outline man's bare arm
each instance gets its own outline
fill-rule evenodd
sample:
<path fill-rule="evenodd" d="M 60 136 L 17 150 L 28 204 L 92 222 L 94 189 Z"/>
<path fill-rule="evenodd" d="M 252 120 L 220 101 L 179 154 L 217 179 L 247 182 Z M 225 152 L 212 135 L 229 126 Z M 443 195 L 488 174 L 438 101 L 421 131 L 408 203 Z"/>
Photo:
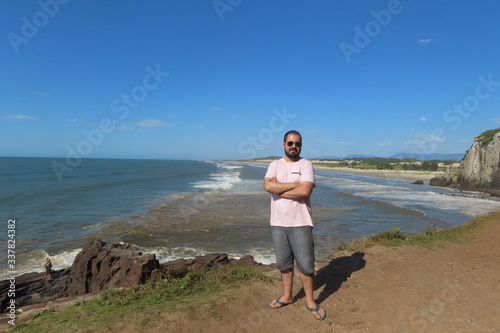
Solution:
<path fill-rule="evenodd" d="M 275 177 L 271 177 L 273 178 L 265 178 L 264 181 L 264 190 L 272 194 L 281 195 L 286 192 L 294 189 L 300 186 L 300 183 L 281 183 L 277 181 Z"/>
<path fill-rule="evenodd" d="M 314 183 L 308 181 L 297 183 L 280 183 L 274 178 L 265 178 L 264 185 L 265 190 L 270 193 L 282 196 L 284 198 L 296 200 L 306 198 L 310 196 L 315 186 Z"/>
<path fill-rule="evenodd" d="M 306 198 L 310 197 L 315 186 L 315 184 L 309 181 L 305 181 L 297 184 L 299 184 L 300 185 L 290 190 L 284 192 L 280 195 L 284 198 L 295 200 L 303 199 Z"/>

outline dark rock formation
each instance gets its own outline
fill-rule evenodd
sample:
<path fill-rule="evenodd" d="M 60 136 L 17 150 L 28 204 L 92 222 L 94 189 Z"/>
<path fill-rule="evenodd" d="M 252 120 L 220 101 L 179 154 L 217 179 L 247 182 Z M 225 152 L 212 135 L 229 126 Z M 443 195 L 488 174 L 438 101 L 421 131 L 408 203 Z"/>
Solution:
<path fill-rule="evenodd" d="M 142 254 L 138 247 L 122 244 L 105 243 L 99 240 L 94 240 L 85 245 L 82 250 L 76 257 L 70 268 L 53 272 L 52 279 L 48 280 L 45 273 L 29 273 L 18 276 L 15 280 L 15 290 L 16 308 L 34 304 L 43 304 L 61 298 L 87 294 L 95 294 L 108 289 L 133 286 L 146 283 L 149 279 L 160 278 L 181 278 L 191 271 L 201 271 L 205 269 L 216 269 L 222 264 L 233 264 L 260 265 L 250 256 L 246 256 L 238 260 L 228 258 L 227 254 L 210 254 L 192 259 L 182 259 L 160 264 L 154 254 Z M 12 297 L 8 297 L 11 282 L 8 280 L 0 281 L 0 302 L 3 313 Z"/>
<path fill-rule="evenodd" d="M 439 177 L 435 177 L 431 179 L 430 178 L 429 185 L 434 186 L 439 186 L 443 187 L 452 186 L 457 182 L 455 181 L 453 176 L 451 166 L 447 166 L 444 176 Z"/>
<path fill-rule="evenodd" d="M 229 259 L 226 254 L 215 253 L 202 256 L 198 256 L 193 259 L 180 259 L 168 262 L 162 264 L 163 272 L 168 277 L 180 278 L 193 271 L 201 271 L 208 268 L 216 269 L 222 264 L 227 264 L 231 265 L 240 264 L 251 266 L 261 265 L 260 263 L 256 262 L 252 256 L 248 255 L 238 259 Z"/>
<path fill-rule="evenodd" d="M 45 272 L 41 273 L 29 273 L 21 275 L 15 278 L 15 292 L 16 308 L 27 305 L 38 303 L 45 303 L 66 296 L 66 282 L 68 277 L 69 271 L 68 269 L 64 269 L 53 272 L 51 280 L 48 280 Z M 8 303 L 12 297 L 8 297 L 8 292 L 10 288 L 10 284 L 9 280 L 0 281 L 0 300 L 2 312 L 4 312 L 7 307 Z"/>
<path fill-rule="evenodd" d="M 168 277 L 180 278 L 184 276 L 191 271 L 200 271 L 204 269 L 213 267 L 215 265 L 224 263 L 228 263 L 229 260 L 226 254 L 211 254 L 203 256 L 199 256 L 193 259 L 180 259 L 168 262 L 162 264 L 163 269 L 166 273 Z"/>
<path fill-rule="evenodd" d="M 137 247 L 123 244 L 117 244 L 105 243 L 99 240 L 94 240 L 87 244 L 77 256 L 71 268 L 67 284 L 67 292 L 68 296 L 79 295 L 89 293 L 95 294 L 104 290 L 122 287 L 130 287 L 136 285 L 143 284 L 150 279 L 152 275 L 160 273 L 161 266 L 154 254 L 143 255 Z"/>
<path fill-rule="evenodd" d="M 247 255 L 237 260 L 233 259 L 232 258 L 229 262 L 229 264 L 242 264 L 250 266 L 253 266 L 262 265 L 254 260 L 254 259 L 251 255 Z"/>
<path fill-rule="evenodd" d="M 451 178 L 441 177 L 434 177 L 429 181 L 429 185 L 434 186 L 438 186 L 445 187 L 450 186 L 454 184 L 453 180 Z"/>
<path fill-rule="evenodd" d="M 412 184 L 417 185 L 422 185 L 425 183 L 421 180 L 417 180 L 417 181 L 412 182 Z"/>

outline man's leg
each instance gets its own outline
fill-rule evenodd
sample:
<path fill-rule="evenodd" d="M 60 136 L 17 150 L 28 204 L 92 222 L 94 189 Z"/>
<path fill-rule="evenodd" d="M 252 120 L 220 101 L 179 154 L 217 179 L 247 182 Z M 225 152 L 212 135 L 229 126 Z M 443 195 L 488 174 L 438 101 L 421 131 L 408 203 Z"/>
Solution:
<path fill-rule="evenodd" d="M 306 274 L 300 273 L 300 276 L 305 295 L 306 301 L 306 305 L 309 309 L 313 309 L 317 307 L 317 305 L 314 299 L 314 274 Z M 317 312 L 313 312 L 314 316 L 318 319 L 325 313 L 325 310 L 320 307 Z"/>
<path fill-rule="evenodd" d="M 294 274 L 293 255 L 288 240 L 286 228 L 278 227 L 272 227 L 272 235 L 276 258 L 276 265 L 281 273 L 283 293 L 278 299 L 273 300 L 269 305 L 273 308 L 278 308 L 293 302 L 293 298 L 292 294 L 293 290 L 293 282 Z"/>
<path fill-rule="evenodd" d="M 309 310 L 319 308 L 312 312 L 317 319 L 319 319 L 325 314 L 325 310 L 318 306 L 314 299 L 314 278 L 315 266 L 314 243 L 311 227 L 299 227 L 295 229 L 291 238 L 291 244 L 293 251 L 300 273 L 300 277 L 304 291 L 306 300 L 306 305 Z"/>
<path fill-rule="evenodd" d="M 281 301 L 285 303 L 291 303 L 293 300 L 293 286 L 294 270 L 293 268 L 286 271 L 282 271 L 281 273 L 283 289 L 283 296 L 281 297 Z"/>
<path fill-rule="evenodd" d="M 307 307 L 310 308 L 317 306 L 316 305 L 313 294 L 314 290 L 314 274 L 309 274 L 309 275 L 301 273 L 300 272 L 300 276 L 305 295 Z"/>
<path fill-rule="evenodd" d="M 275 302 L 278 301 L 285 304 L 289 304 L 293 302 L 293 286 L 294 270 L 293 268 L 285 271 L 281 271 L 282 285 L 283 293 L 282 291 L 282 296 L 280 296 L 277 300 L 273 300 L 269 305 L 273 308 L 278 308 L 284 305 Z"/>

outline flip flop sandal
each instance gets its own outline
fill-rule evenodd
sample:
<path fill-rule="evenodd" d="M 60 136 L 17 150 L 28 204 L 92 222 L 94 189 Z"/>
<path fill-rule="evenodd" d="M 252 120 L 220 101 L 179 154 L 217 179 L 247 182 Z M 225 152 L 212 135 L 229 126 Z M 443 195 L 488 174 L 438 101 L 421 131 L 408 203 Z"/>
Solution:
<path fill-rule="evenodd" d="M 319 312 L 320 306 L 319 304 L 314 308 L 308 308 L 309 311 L 318 313 L 319 316 Z M 323 315 L 320 316 L 320 318 L 318 318 L 315 316 L 316 319 L 321 321 L 325 319 L 326 316 L 326 312 L 323 308 L 324 312 Z"/>
<path fill-rule="evenodd" d="M 272 309 L 278 309 L 285 306 L 289 305 L 291 303 L 285 303 L 280 301 L 280 297 L 275 300 L 274 304 L 269 304 L 268 306 Z M 271 306 L 274 305 L 277 304 L 281 306 L 275 307 Z"/>

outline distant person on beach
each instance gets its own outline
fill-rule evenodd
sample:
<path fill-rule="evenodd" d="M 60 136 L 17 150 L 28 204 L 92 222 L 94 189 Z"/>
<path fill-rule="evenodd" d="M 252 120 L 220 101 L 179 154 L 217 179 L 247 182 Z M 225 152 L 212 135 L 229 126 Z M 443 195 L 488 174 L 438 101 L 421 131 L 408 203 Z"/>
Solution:
<path fill-rule="evenodd" d="M 296 262 L 305 294 L 307 307 L 314 315 L 316 319 L 323 320 L 326 316 L 326 311 L 316 303 L 313 296 L 314 286 L 315 263 L 314 246 L 312 231 L 313 226 L 311 212 L 310 196 L 315 186 L 315 180 L 314 169 L 311 162 L 300 157 L 302 145 L 302 138 L 299 132 L 292 130 L 284 135 L 283 145 L 285 156 L 278 160 L 273 161 L 269 166 L 264 181 L 264 189 L 272 194 L 271 203 L 271 216 L 270 220 L 273 242 L 276 258 L 276 266 L 281 271 L 283 294 L 268 305 L 273 309 L 277 309 L 293 303 L 293 295 L 294 261 Z"/>
<path fill-rule="evenodd" d="M 44 266 L 45 266 L 46 273 L 47 279 L 51 279 L 52 277 L 52 264 L 50 259 L 48 258 L 47 258 Z"/>

